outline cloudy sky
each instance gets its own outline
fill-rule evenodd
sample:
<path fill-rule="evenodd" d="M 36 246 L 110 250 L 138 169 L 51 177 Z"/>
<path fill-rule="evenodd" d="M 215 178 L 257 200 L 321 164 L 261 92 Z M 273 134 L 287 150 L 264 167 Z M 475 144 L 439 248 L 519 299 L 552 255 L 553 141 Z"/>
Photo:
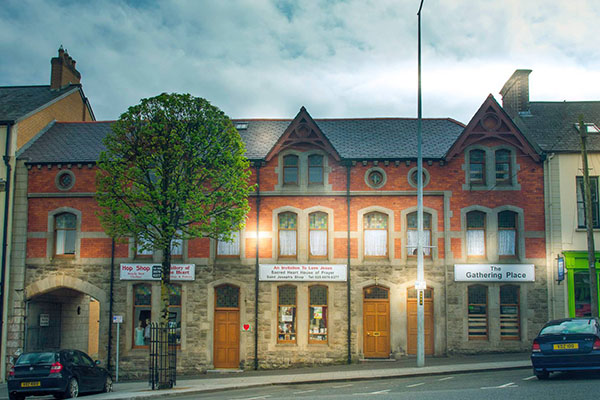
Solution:
<path fill-rule="evenodd" d="M 0 86 L 49 84 L 50 62 L 61 43 L 77 62 L 85 92 L 99 120 L 115 119 L 138 100 L 165 92 L 186 92 L 209 100 L 233 118 L 293 118 L 303 105 L 314 118 L 391 116 L 416 117 L 417 90 L 417 12 L 420 0 L 185 0 L 158 1 L 130 0 L 3 0 L 0 9 Z M 423 110 L 424 117 L 451 117 L 466 123 L 490 92 L 500 101 L 499 89 L 516 68 L 532 69 L 530 91 L 532 100 L 600 100 L 600 0 L 425 0 L 422 14 Z"/>

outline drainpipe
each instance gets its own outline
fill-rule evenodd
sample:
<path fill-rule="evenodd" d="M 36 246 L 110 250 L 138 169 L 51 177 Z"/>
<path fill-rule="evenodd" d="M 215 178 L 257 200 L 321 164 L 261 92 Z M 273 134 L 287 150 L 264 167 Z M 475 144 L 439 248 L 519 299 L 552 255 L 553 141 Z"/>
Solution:
<path fill-rule="evenodd" d="M 111 364 L 112 342 L 112 329 L 113 309 L 114 297 L 113 299 L 114 277 L 114 264 L 115 246 L 115 242 L 114 237 L 111 241 L 111 258 L 110 281 L 109 306 L 108 337 L 108 346 L 107 365 L 107 369 L 111 372 Z"/>
<path fill-rule="evenodd" d="M 351 277 L 350 270 L 351 258 L 350 235 L 350 201 L 351 203 L 350 194 L 350 177 L 351 163 L 349 160 L 346 165 L 347 171 L 346 195 L 347 203 L 347 363 L 351 364 L 352 360 L 351 349 Z"/>
<path fill-rule="evenodd" d="M 258 318 L 259 314 L 258 310 L 259 306 L 259 224 L 260 202 L 260 173 L 261 161 L 255 163 L 257 179 L 256 213 L 256 249 L 255 272 L 255 307 L 254 352 L 254 369 L 258 370 Z"/>
<path fill-rule="evenodd" d="M 7 130 L 5 148 L 5 152 L 3 159 L 6 166 L 5 198 L 4 211 L 3 235 L 2 244 L 2 251 L 0 273 L 0 362 L 2 362 L 2 370 L 4 370 L 5 360 L 5 354 L 3 353 L 5 340 L 3 335 L 4 329 L 4 321 L 5 315 L 4 311 L 5 293 L 5 285 L 6 265 L 8 241 L 7 237 L 8 233 L 9 208 L 10 192 L 10 179 L 11 175 L 10 154 L 11 130 L 12 123 L 6 124 Z"/>

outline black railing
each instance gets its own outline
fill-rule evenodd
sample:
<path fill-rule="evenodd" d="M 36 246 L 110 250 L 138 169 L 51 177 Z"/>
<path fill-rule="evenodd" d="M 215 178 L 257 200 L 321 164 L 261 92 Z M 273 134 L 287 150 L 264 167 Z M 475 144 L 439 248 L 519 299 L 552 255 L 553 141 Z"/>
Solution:
<path fill-rule="evenodd" d="M 150 323 L 150 342 L 149 349 L 150 353 L 149 378 L 149 382 L 152 390 L 172 388 L 176 383 L 177 340 L 177 328 L 172 324 L 167 325 L 156 323 Z"/>

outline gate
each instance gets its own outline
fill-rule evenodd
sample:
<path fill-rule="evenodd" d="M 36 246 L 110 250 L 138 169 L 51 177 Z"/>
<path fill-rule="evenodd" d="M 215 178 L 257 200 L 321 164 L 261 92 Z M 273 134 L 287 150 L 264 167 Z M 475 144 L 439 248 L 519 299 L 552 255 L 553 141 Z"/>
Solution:
<path fill-rule="evenodd" d="M 177 329 L 176 324 L 168 324 L 150 323 L 150 338 L 149 349 L 150 353 L 149 378 L 149 382 L 152 390 L 172 388 L 176 383 L 177 339 L 176 341 Z"/>

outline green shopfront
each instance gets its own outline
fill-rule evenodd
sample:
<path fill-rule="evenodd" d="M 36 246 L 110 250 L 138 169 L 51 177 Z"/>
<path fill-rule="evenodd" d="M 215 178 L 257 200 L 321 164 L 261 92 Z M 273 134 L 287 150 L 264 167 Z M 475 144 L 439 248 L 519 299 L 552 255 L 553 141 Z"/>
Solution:
<path fill-rule="evenodd" d="M 588 316 L 591 315 L 591 306 L 589 284 L 589 280 L 588 255 L 587 251 L 563 251 L 565 261 L 565 265 L 567 277 L 568 297 L 568 308 L 570 317 Z M 600 252 L 596 252 L 596 268 L 597 282 L 600 282 Z"/>

